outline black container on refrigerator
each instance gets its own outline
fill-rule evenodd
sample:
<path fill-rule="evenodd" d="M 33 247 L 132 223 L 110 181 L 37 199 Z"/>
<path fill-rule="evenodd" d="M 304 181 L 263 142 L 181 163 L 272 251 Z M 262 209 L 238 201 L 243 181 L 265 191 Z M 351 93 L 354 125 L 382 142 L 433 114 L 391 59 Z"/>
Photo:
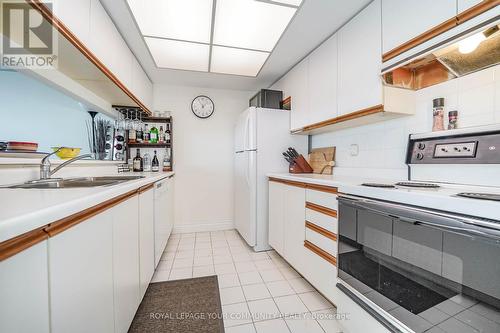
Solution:
<path fill-rule="evenodd" d="M 283 92 L 275 90 L 262 89 L 249 100 L 249 106 L 274 109 L 281 109 L 281 103 L 283 99 Z"/>

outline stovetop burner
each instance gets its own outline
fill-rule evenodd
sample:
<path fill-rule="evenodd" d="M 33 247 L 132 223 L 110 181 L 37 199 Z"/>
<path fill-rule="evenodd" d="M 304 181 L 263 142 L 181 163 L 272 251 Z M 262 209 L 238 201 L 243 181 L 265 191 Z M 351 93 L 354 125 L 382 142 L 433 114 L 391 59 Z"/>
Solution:
<path fill-rule="evenodd" d="M 465 192 L 463 193 L 458 193 L 457 196 L 469 198 L 486 200 L 499 201 L 500 201 L 500 196 L 499 194 L 481 193 L 469 193 Z"/>
<path fill-rule="evenodd" d="M 362 186 L 372 187 L 383 188 L 395 188 L 395 186 L 391 184 L 375 183 L 363 183 Z"/>
<path fill-rule="evenodd" d="M 440 186 L 436 184 L 430 183 L 412 182 L 399 182 L 395 184 L 398 186 L 406 187 L 419 188 L 428 188 L 430 189 L 435 188 L 439 188 Z"/>

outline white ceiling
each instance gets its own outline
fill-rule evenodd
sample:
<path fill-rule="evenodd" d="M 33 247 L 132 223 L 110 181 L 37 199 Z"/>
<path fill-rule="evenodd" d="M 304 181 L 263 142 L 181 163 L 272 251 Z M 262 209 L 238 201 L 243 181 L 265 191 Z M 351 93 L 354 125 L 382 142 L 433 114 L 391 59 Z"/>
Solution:
<path fill-rule="evenodd" d="M 266 88 L 282 76 L 323 41 L 369 3 L 372 0 L 304 0 L 302 5 L 284 33 L 257 77 L 248 77 L 233 75 L 199 72 L 157 68 L 127 6 L 126 0 L 100 0 L 103 4 L 129 46 L 151 79 L 155 83 L 207 87 L 225 89 L 248 90 L 257 90 L 261 88 Z M 224 64 L 225 67 L 238 66 L 238 64 Z M 258 25 L 258 18 L 254 18 L 255 24 Z"/>

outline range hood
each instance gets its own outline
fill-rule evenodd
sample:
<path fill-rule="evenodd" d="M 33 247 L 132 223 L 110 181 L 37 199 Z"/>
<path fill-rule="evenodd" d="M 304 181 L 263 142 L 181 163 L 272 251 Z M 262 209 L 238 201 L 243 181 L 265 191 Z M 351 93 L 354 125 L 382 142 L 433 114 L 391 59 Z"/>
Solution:
<path fill-rule="evenodd" d="M 390 67 L 382 71 L 382 78 L 385 85 L 414 90 L 418 90 L 449 80 L 469 74 L 495 65 L 500 64 L 500 24 L 498 21 L 485 27 L 480 28 L 463 35 L 457 36 L 445 44 L 434 48 L 414 57 L 401 62 Z"/>

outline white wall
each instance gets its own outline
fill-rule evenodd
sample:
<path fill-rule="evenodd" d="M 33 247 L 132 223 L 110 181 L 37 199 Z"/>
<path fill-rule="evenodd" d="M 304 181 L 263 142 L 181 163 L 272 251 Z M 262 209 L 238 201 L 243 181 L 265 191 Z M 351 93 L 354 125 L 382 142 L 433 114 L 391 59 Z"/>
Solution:
<path fill-rule="evenodd" d="M 331 146 L 337 146 L 336 167 L 333 172 L 339 175 L 364 175 L 387 178 L 406 178 L 407 172 L 405 161 L 406 146 L 409 134 L 427 132 L 432 131 L 432 99 L 440 97 L 445 97 L 446 117 L 445 126 L 447 126 L 447 112 L 454 109 L 459 111 L 458 122 L 460 128 L 500 123 L 500 65 L 464 77 L 439 84 L 416 92 L 416 114 L 411 116 L 365 126 L 312 136 L 312 148 Z M 359 145 L 359 156 L 351 156 L 350 151 L 351 144 Z"/>
<path fill-rule="evenodd" d="M 173 120 L 173 147 L 175 179 L 175 226 L 174 232 L 185 232 L 233 228 L 233 128 L 237 115 L 248 106 L 248 100 L 253 92 L 164 85 L 154 85 L 154 106 L 155 110 L 166 110 L 172 112 Z M 192 113 L 190 106 L 193 99 L 200 94 L 209 96 L 215 103 L 215 113 L 209 119 L 199 119 Z"/>
<path fill-rule="evenodd" d="M 58 146 L 81 147 L 83 153 L 89 153 L 88 139 L 85 122 L 91 118 L 82 105 L 78 102 L 51 87 L 44 84 L 31 77 L 12 71 L 0 71 L 0 141 L 26 141 L 39 143 L 39 152 L 52 152 L 51 147 Z"/>

